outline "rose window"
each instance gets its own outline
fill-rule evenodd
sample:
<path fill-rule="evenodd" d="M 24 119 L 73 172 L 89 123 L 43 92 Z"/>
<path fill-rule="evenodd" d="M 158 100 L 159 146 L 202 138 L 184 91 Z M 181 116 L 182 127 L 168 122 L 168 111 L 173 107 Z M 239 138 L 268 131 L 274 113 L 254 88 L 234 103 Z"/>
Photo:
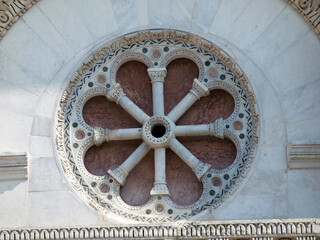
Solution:
<path fill-rule="evenodd" d="M 245 76 L 233 61 L 217 47 L 209 42 L 189 33 L 163 30 L 164 31 L 144 31 L 125 36 L 106 44 L 92 54 L 88 60 L 79 69 L 62 96 L 58 110 L 58 118 L 56 122 L 56 137 L 58 158 L 71 185 L 88 205 L 108 217 L 122 217 L 136 221 L 163 222 L 190 219 L 195 216 L 216 209 L 234 191 L 244 177 L 253 159 L 257 136 L 258 118 L 255 109 L 255 101 Z"/>

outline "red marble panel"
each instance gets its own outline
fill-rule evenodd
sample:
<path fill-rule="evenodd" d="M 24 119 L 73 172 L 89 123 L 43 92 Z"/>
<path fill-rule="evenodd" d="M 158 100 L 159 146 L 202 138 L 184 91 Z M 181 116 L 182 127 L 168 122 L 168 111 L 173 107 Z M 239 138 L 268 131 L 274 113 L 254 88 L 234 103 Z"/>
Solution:
<path fill-rule="evenodd" d="M 172 61 L 167 67 L 167 75 L 165 79 L 164 87 L 165 105 L 165 113 L 168 114 L 183 98 L 189 91 L 192 87 L 193 79 L 199 77 L 199 71 L 197 65 L 193 61 L 184 58 L 180 58 Z"/>
<path fill-rule="evenodd" d="M 172 201 L 180 205 L 186 206 L 191 204 L 197 201 L 200 197 L 202 193 L 202 183 L 198 181 L 196 176 L 189 166 L 182 161 L 176 154 L 169 149 L 166 149 L 166 175 L 167 185 L 170 193 L 170 197 Z"/>
<path fill-rule="evenodd" d="M 210 92 L 210 95 L 202 98 L 193 104 L 190 108 L 176 123 L 177 125 L 206 124 L 213 122 L 217 119 L 220 118 L 226 119 L 233 113 L 235 105 L 233 97 L 227 92 L 223 90 L 218 89 Z"/>
<path fill-rule="evenodd" d="M 89 148 L 85 155 L 84 160 L 84 164 L 87 170 L 92 174 L 100 176 L 106 175 L 107 171 L 111 169 L 115 168 L 122 164 L 131 154 L 142 142 L 141 140 L 130 140 L 126 141 L 122 141 L 104 142 L 100 147 L 93 146 Z"/>
<path fill-rule="evenodd" d="M 231 165 L 234 161 L 236 157 L 237 151 L 236 147 L 232 141 L 228 139 L 219 139 L 214 137 L 208 136 L 203 136 L 201 137 L 183 137 L 177 138 L 190 152 L 200 160 L 207 163 L 211 164 L 214 169 L 223 169 Z"/>
<path fill-rule="evenodd" d="M 97 126 L 111 129 L 128 128 L 141 127 L 141 125 L 132 117 L 120 106 L 113 102 L 107 100 L 107 98 L 103 96 L 98 96 L 88 100 L 84 106 L 82 113 L 84 119 L 87 124 L 91 126 Z"/>
<path fill-rule="evenodd" d="M 120 193 L 121 198 L 128 204 L 133 206 L 137 206 L 142 205 L 147 202 L 150 198 L 150 192 L 153 186 L 154 180 L 154 152 L 152 149 L 137 165 L 129 174 L 125 183 L 123 187 L 121 188 Z"/>
<path fill-rule="evenodd" d="M 138 106 L 147 114 L 151 117 L 153 113 L 152 104 L 152 85 L 147 70 L 147 66 L 140 62 L 136 61 L 131 61 L 122 65 L 117 72 L 116 81 L 121 84 L 126 95 Z"/>

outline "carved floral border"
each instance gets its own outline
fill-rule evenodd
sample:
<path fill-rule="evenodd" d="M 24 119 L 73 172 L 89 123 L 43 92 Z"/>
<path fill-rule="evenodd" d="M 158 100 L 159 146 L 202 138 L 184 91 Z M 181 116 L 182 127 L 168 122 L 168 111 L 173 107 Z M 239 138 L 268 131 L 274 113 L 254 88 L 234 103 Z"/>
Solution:
<path fill-rule="evenodd" d="M 0 3 L 0 40 L 2 39 L 13 24 L 29 9 L 37 2 L 40 0 L 1 0 Z"/>
<path fill-rule="evenodd" d="M 15 239 L 15 240 L 26 239 L 203 239 L 226 240 L 239 238 L 249 240 L 271 240 L 275 239 L 298 240 L 317 240 L 320 236 L 320 219 L 275 219 L 271 220 L 242 220 L 207 222 L 183 222 L 167 224 L 131 225 L 122 225 L 102 227 L 82 227 L 60 228 L 53 228 L 49 229 L 43 228 L 30 228 L 10 230 L 0 230 L 0 240 Z"/>
<path fill-rule="evenodd" d="M 292 6 L 304 19 L 307 22 L 317 35 L 320 39 L 320 0 L 285 0 L 288 4 Z"/>

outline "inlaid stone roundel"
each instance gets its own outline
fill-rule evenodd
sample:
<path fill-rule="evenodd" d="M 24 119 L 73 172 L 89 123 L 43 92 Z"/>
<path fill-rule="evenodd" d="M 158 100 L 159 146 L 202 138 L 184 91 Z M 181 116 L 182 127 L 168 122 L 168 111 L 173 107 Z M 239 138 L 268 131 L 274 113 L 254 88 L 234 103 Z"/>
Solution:
<path fill-rule="evenodd" d="M 71 80 L 60 102 L 56 127 L 57 154 L 68 179 L 85 202 L 107 217 L 126 218 L 134 221 L 163 222 L 189 219 L 204 211 L 217 208 L 234 190 L 244 177 L 253 159 L 257 138 L 258 116 L 255 111 L 255 101 L 246 78 L 232 60 L 215 46 L 194 35 L 188 33 L 165 30 L 138 32 L 123 37 L 105 45 L 95 52 L 77 72 L 75 78 Z"/>

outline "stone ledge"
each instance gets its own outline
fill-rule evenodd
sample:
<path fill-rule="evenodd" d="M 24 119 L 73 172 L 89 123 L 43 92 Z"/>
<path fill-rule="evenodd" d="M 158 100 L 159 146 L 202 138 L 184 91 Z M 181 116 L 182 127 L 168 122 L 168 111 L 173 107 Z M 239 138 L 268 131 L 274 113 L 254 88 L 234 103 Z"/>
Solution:
<path fill-rule="evenodd" d="M 22 180 L 26 180 L 28 177 L 28 162 L 27 153 L 0 153 L 0 183 L 1 181 Z"/>
<path fill-rule="evenodd" d="M 287 146 L 287 155 L 288 165 L 289 169 L 313 169 L 320 168 L 320 141 L 296 141 L 294 142 L 289 142 Z"/>
<path fill-rule="evenodd" d="M 153 224 L 147 225 L 143 224 L 135 225 L 119 225 L 100 227 L 86 227 L 64 228 L 40 229 L 41 228 L 29 229 L 22 229 L 0 230 L 0 240 L 11 239 L 102 239 L 209 239 L 228 239 L 233 238 L 262 239 L 272 240 L 274 238 L 281 238 L 301 240 L 317 240 L 320 236 L 320 218 L 315 219 L 280 219 L 258 220 L 244 220 L 222 221 L 198 222 L 179 222 L 168 224 Z"/>

